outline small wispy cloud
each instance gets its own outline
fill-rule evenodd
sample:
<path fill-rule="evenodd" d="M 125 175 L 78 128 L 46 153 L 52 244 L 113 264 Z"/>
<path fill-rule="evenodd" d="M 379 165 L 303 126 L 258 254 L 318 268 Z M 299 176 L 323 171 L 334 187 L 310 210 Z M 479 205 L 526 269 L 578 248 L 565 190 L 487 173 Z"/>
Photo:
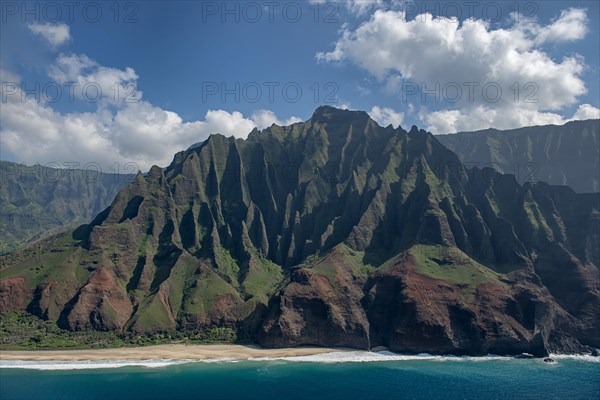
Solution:
<path fill-rule="evenodd" d="M 27 25 L 30 31 L 34 34 L 42 37 L 46 41 L 53 47 L 58 47 L 70 40 L 70 27 L 63 23 L 53 24 L 55 23 L 32 23 Z"/>

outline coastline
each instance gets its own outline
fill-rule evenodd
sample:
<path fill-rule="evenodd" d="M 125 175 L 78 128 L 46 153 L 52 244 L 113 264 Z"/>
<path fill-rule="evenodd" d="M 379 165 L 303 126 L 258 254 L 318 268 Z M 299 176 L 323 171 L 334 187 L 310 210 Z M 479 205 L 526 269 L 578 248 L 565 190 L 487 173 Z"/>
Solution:
<path fill-rule="evenodd" d="M 208 398 L 223 399 L 237 398 L 252 399 L 279 398 L 283 392 L 290 399 L 319 398 L 324 393 L 340 399 L 363 398 L 397 398 L 399 393 L 406 398 L 434 398 L 463 399 L 467 393 L 471 398 L 508 397 L 516 398 L 536 396 L 549 400 L 571 398 L 597 398 L 598 388 L 596 378 L 600 372 L 600 363 L 591 364 L 589 359 L 562 360 L 548 365 L 540 359 L 520 359 L 504 356 L 482 356 L 400 355 L 384 350 L 376 351 L 303 348 L 274 350 L 254 349 L 261 357 L 251 358 L 246 361 L 221 358 L 177 359 L 53 361 L 9 361 L 4 358 L 0 359 L 0 398 L 40 399 L 40 392 L 47 400 L 73 398 L 101 399 L 124 398 L 155 399 L 173 398 L 190 399 Z M 266 354 L 289 354 L 290 350 L 313 353 L 334 350 L 330 353 L 291 357 L 265 357 Z M 195 345 L 193 349 L 187 349 L 186 357 L 198 349 L 210 347 L 217 352 L 221 345 Z M 247 352 L 235 346 L 226 346 L 239 359 Z M 95 355 L 113 350 L 93 350 Z M 155 352 L 141 357 L 153 357 L 160 352 Z M 36 351 L 47 356 L 49 351 Z M 340 367 L 329 363 L 343 363 Z M 80 356 L 84 350 L 75 350 Z M 72 355 L 73 351 L 60 351 Z M 232 354 L 219 352 L 219 356 Z"/>
<path fill-rule="evenodd" d="M 59 370 L 116 368 L 128 366 L 139 366 L 151 368 L 159 368 L 174 365 L 201 362 L 199 363 L 284 360 L 291 362 L 342 363 L 397 361 L 453 361 L 457 362 L 468 361 L 476 362 L 485 361 L 521 361 L 518 356 L 504 356 L 491 354 L 476 356 L 436 355 L 425 353 L 411 355 L 394 353 L 383 347 L 373 349 L 370 351 L 347 348 L 309 347 L 281 348 L 275 349 L 249 345 L 215 344 L 162 344 L 152 346 L 121 348 L 60 350 L 0 350 L 0 368 L 19 368 L 39 370 Z M 561 354 L 550 354 L 551 358 L 559 360 L 571 359 L 571 360 L 600 363 L 600 358 L 589 355 Z M 530 361 L 542 362 L 543 358 L 531 358 Z M 549 365 L 558 364 L 552 361 Z"/>
<path fill-rule="evenodd" d="M 262 348 L 258 346 L 209 344 L 205 345 L 179 344 L 163 344 L 151 346 L 97 349 L 57 350 L 48 350 L 0 351 L 0 361 L 96 361 L 129 360 L 141 361 L 162 359 L 179 360 L 218 360 L 222 359 L 245 360 L 256 358 L 275 358 L 308 356 L 347 351 L 353 351 L 353 349 L 341 348 L 309 347 L 303 347 L 272 349 Z"/>

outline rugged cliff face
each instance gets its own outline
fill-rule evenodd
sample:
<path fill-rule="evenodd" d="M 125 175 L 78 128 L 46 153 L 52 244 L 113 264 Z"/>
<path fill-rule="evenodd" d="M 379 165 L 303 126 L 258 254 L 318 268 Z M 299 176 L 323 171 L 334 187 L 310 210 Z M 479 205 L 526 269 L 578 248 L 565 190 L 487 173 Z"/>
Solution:
<path fill-rule="evenodd" d="M 49 231 L 78 225 L 89 221 L 110 204 L 119 190 L 132 180 L 134 175 L 108 173 L 102 173 L 97 170 L 65 169 L 51 168 L 39 165 L 29 166 L 0 160 L 0 254 L 5 254 L 30 241 L 38 239 Z"/>
<path fill-rule="evenodd" d="M 600 119 L 580 121 L 572 121 L 562 125 L 535 126 L 503 131 L 494 129 L 435 136 L 439 141 L 457 154 L 465 166 L 492 167 L 504 172 L 515 175 L 520 183 L 542 181 L 556 185 L 566 185 L 581 193 L 600 192 Z"/>
<path fill-rule="evenodd" d="M 290 346 L 309 344 L 363 348 L 385 345 L 396 351 L 473 354 L 563 351 L 579 351 L 589 346 L 600 347 L 596 333 L 600 327 L 599 260 L 600 194 L 579 195 L 569 189 L 540 183 L 519 185 L 513 177 L 487 169 L 466 169 L 456 156 L 431 135 L 414 127 L 409 131 L 378 126 L 366 113 L 319 107 L 308 122 L 252 132 L 245 141 L 214 135 L 204 142 L 176 155 L 169 168 L 153 167 L 146 176 L 139 174 L 93 222 L 68 234 L 58 235 L 3 260 L 0 284 L 0 309 L 23 309 L 72 330 L 126 330 L 152 332 L 220 325 L 237 327 L 264 346 Z"/>

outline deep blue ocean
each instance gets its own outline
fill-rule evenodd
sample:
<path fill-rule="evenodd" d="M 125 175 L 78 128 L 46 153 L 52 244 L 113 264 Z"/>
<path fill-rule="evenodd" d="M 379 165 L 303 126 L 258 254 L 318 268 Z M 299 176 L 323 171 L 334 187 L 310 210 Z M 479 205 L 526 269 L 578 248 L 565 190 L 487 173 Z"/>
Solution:
<path fill-rule="evenodd" d="M 504 399 L 538 399 L 551 400 L 600 399 L 600 362 L 569 359 L 559 359 L 556 364 L 547 364 L 538 359 L 468 359 L 436 358 L 370 362 L 339 362 L 270 360 L 230 362 L 199 362 L 159 366 L 124 366 L 116 368 L 47 370 L 6 368 L 6 362 L 0 370 L 0 400 L 21 399 L 145 399 L 379 399 L 387 400 L 396 399 L 475 399 L 479 400 Z"/>

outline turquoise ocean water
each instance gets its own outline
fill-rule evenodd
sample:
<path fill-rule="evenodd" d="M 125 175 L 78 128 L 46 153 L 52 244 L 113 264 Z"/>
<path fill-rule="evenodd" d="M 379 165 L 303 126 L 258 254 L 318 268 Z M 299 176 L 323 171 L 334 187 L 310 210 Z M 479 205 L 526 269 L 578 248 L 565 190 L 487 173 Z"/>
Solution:
<path fill-rule="evenodd" d="M 540 359 L 420 357 L 372 362 L 355 362 L 361 357 L 342 362 L 339 358 L 329 359 L 325 355 L 288 360 L 232 361 L 179 363 L 164 361 L 148 363 L 144 366 L 129 365 L 125 362 L 97 364 L 75 363 L 37 363 L 29 364 L 4 362 L 0 363 L 0 400 L 19 399 L 220 399 L 398 399 L 545 399 L 600 399 L 600 362 L 590 360 L 561 359 L 555 364 L 545 364 Z"/>

